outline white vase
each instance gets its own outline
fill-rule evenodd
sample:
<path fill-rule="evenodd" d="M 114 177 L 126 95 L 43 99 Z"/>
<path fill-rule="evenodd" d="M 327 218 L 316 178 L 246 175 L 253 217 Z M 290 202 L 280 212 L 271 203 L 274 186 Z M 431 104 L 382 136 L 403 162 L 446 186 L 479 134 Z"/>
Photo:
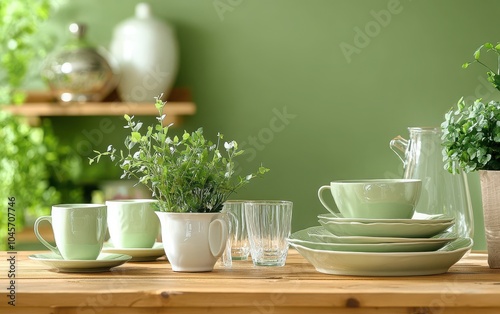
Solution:
<path fill-rule="evenodd" d="M 178 68 L 178 46 L 176 37 L 172 28 L 166 23 L 153 17 L 149 5 L 145 3 L 138 3 L 135 10 L 135 17 L 125 20 L 115 27 L 110 47 L 110 52 L 117 62 L 121 71 L 121 77 L 118 87 L 118 92 L 123 102 L 154 102 L 154 97 L 158 96 L 163 93 L 165 100 L 174 84 Z"/>
<path fill-rule="evenodd" d="M 212 271 L 216 262 L 223 252 L 226 247 L 228 232 L 227 222 L 223 218 L 221 213 L 178 213 L 156 212 L 160 220 L 162 237 L 166 255 L 171 265 L 173 271 L 182 272 L 201 272 Z"/>

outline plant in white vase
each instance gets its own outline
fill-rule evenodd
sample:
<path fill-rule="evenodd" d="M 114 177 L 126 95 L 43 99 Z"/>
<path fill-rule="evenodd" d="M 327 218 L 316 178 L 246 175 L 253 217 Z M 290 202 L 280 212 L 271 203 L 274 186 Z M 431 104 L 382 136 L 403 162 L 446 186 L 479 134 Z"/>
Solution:
<path fill-rule="evenodd" d="M 248 183 L 254 178 L 268 172 L 267 168 L 260 166 L 258 170 L 245 176 L 240 176 L 235 173 L 236 168 L 235 159 L 243 154 L 236 141 L 223 142 L 223 134 L 218 134 L 215 144 L 204 137 L 202 127 L 191 133 L 185 131 L 181 137 L 169 137 L 169 126 L 163 126 L 164 117 L 163 109 L 166 104 L 157 97 L 155 105 L 159 113 L 156 124 L 150 126 L 141 134 L 143 123 L 134 121 L 134 117 L 125 115 L 126 126 L 130 131 L 124 141 L 125 149 L 118 150 L 110 144 L 106 152 L 96 152 L 96 156 L 90 159 L 90 164 L 97 162 L 104 156 L 116 161 L 123 172 L 122 178 L 136 178 L 138 182 L 147 186 L 154 198 L 158 200 L 158 214 L 162 228 L 162 236 L 166 254 L 174 271 L 211 271 L 216 261 L 224 251 L 227 234 L 227 226 L 220 213 L 224 203 L 230 195 Z"/>
<path fill-rule="evenodd" d="M 463 98 L 459 101 L 456 109 L 451 109 L 445 116 L 445 120 L 441 126 L 443 133 L 443 155 L 446 167 L 451 173 L 479 171 L 482 195 L 483 210 L 488 250 L 488 263 L 491 268 L 500 268 L 500 129 L 500 102 L 496 101 L 484 102 L 480 99 L 476 100 L 473 104 L 466 104 Z M 494 53 L 500 59 L 500 43 L 496 45 L 486 43 L 478 48 L 474 53 L 474 61 L 463 64 L 463 68 L 467 68 L 470 64 L 477 63 L 487 68 L 488 80 L 496 89 L 500 90 L 500 63 L 495 72 L 480 60 L 482 48 Z"/>

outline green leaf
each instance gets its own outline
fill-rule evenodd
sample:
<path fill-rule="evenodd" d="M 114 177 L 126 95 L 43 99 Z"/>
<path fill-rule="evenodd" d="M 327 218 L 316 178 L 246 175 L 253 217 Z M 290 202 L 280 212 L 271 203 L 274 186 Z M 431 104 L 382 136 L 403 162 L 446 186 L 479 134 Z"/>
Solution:
<path fill-rule="evenodd" d="M 482 48 L 480 48 L 474 52 L 474 58 L 475 60 L 479 60 L 480 56 L 480 49 Z"/>
<path fill-rule="evenodd" d="M 141 134 L 138 132 L 132 132 L 131 135 L 131 141 L 136 143 L 137 141 L 138 143 L 141 139 Z"/>
<path fill-rule="evenodd" d="M 479 47 L 474 53 L 474 55 L 473 55 L 475 60 L 479 60 L 481 52 L 481 50 L 483 47 L 483 45 Z"/>
<path fill-rule="evenodd" d="M 165 103 L 158 98 L 155 104 L 156 109 L 160 111 L 162 110 L 165 104 Z"/>
<path fill-rule="evenodd" d="M 259 170 L 259 174 L 265 174 L 265 173 L 270 171 L 270 169 L 262 166 L 260 166 L 258 172 Z"/>
<path fill-rule="evenodd" d="M 128 114 L 124 114 L 124 119 L 129 122 L 131 121 L 131 119 L 129 115 Z"/>
<path fill-rule="evenodd" d="M 468 66 L 472 63 L 469 62 L 465 62 L 467 63 L 462 64 L 462 68 L 464 69 L 468 68 Z"/>
<path fill-rule="evenodd" d="M 496 50 L 500 50 L 500 43 L 497 43 L 497 45 L 495 47 Z"/>
<path fill-rule="evenodd" d="M 483 46 L 488 49 L 492 49 L 493 47 L 492 43 L 488 43 L 490 42 L 486 43 L 483 45 Z"/>

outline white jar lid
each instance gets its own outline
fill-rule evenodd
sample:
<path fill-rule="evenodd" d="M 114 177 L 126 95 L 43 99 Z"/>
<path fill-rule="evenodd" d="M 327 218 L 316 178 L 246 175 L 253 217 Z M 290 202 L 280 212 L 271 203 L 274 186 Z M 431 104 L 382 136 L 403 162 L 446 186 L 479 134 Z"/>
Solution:
<path fill-rule="evenodd" d="M 135 10 L 135 14 L 137 18 L 139 18 L 143 19 L 151 17 L 151 10 L 149 4 L 145 3 L 138 3 L 136 6 Z"/>

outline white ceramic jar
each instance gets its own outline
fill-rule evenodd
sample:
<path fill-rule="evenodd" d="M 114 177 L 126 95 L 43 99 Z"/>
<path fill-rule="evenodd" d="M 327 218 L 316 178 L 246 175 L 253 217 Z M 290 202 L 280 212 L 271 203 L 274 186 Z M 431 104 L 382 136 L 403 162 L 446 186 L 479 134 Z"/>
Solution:
<path fill-rule="evenodd" d="M 148 4 L 144 3 L 138 3 L 135 10 L 135 17 L 125 20 L 115 27 L 110 47 L 110 51 L 120 67 L 121 71 L 121 77 L 118 87 L 118 92 L 122 100 L 126 102 L 154 102 L 154 97 L 164 94 L 165 101 L 175 81 L 178 68 L 178 44 L 173 28 L 166 23 L 154 17 Z"/>

